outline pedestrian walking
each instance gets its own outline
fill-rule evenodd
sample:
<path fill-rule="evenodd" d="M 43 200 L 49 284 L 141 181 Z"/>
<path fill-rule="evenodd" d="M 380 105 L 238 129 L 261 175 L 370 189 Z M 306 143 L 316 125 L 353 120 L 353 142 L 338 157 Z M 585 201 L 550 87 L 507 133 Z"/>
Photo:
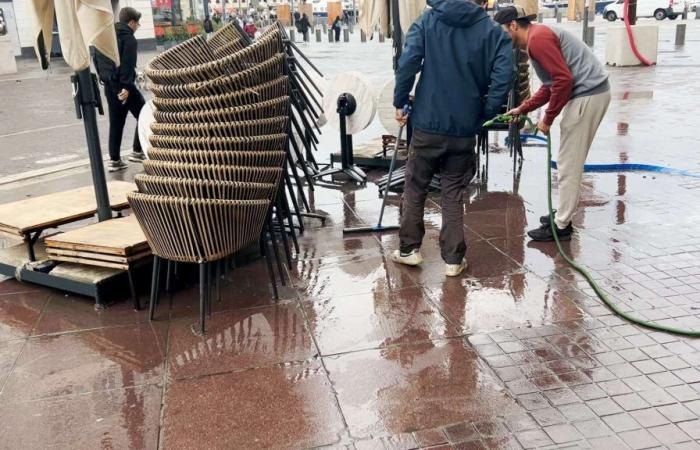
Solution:
<path fill-rule="evenodd" d="M 203 25 L 203 29 L 209 36 L 214 30 L 213 24 L 211 18 L 207 15 L 204 20 Z"/>
<path fill-rule="evenodd" d="M 302 34 L 304 42 L 308 42 L 309 40 L 309 36 L 310 22 L 308 17 L 306 13 L 304 13 L 298 23 L 299 25 L 299 32 Z"/>
<path fill-rule="evenodd" d="M 255 37 L 255 33 L 257 32 L 257 27 L 256 27 L 252 18 L 248 18 L 247 22 L 244 28 L 244 32 L 252 39 L 256 38 Z"/>
<path fill-rule="evenodd" d="M 569 240 L 573 232 L 572 219 L 578 203 L 584 166 L 589 150 L 598 128 L 608 108 L 611 98 L 608 74 L 601 63 L 585 43 L 569 32 L 545 25 L 531 23 L 536 15 L 526 15 L 522 7 L 512 6 L 501 9 L 493 18 L 507 30 L 515 46 L 528 52 L 533 67 L 543 85 L 532 97 L 508 113 L 516 116 L 528 113 L 548 104 L 544 116 L 536 127 L 547 135 L 555 119 L 561 114 L 560 131 L 560 145 L 557 161 L 558 206 L 554 217 L 559 240 Z M 541 227 L 529 231 L 528 235 L 535 241 L 551 241 L 555 239 L 551 228 L 549 214 L 540 217 Z"/>
<path fill-rule="evenodd" d="M 107 169 L 112 172 L 124 169 L 128 166 L 121 160 L 120 153 L 123 132 L 127 116 L 130 112 L 138 121 L 139 114 L 145 102 L 143 97 L 136 86 L 137 41 L 134 34 L 140 25 L 141 13 L 130 7 L 120 9 L 119 20 L 115 25 L 120 61 L 118 68 L 111 59 L 95 49 L 95 64 L 98 75 L 104 86 L 104 92 L 107 100 L 110 126 L 109 133 L 109 151 L 110 161 Z M 138 136 L 137 130 L 134 137 L 132 151 L 128 158 L 129 161 L 141 162 L 145 159 Z"/>
<path fill-rule="evenodd" d="M 342 27 L 342 22 L 340 16 L 336 16 L 336 17 L 333 23 L 332 22 L 332 26 L 334 33 L 334 41 L 339 43 L 340 39 L 340 35 Z"/>
<path fill-rule="evenodd" d="M 397 122 L 403 126 L 407 120 L 402 109 L 408 102 L 416 76 L 420 71 L 420 79 L 416 88 L 411 121 L 414 129 L 409 151 L 399 234 L 400 247 L 392 253 L 391 260 L 408 265 L 418 265 L 423 261 L 420 249 L 425 232 L 423 214 L 429 185 L 435 173 L 439 171 L 441 176 L 442 228 L 440 234 L 441 257 L 446 264 L 446 276 L 457 276 L 466 269 L 465 253 L 463 192 L 476 171 L 476 135 L 485 119 L 495 116 L 505 103 L 514 78 L 514 65 L 511 39 L 484 11 L 484 2 L 475 3 L 462 0 L 427 0 L 430 7 L 414 23 L 409 30 L 395 76 L 394 104 Z"/>

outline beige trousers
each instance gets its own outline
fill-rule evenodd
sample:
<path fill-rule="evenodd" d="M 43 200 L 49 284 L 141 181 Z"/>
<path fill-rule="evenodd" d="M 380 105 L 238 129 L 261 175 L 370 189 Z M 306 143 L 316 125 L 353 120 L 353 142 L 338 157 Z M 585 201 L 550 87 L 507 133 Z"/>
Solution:
<path fill-rule="evenodd" d="M 579 200 L 580 189 L 584 166 L 592 142 L 599 126 L 608 108 L 611 99 L 610 90 L 602 93 L 590 96 L 580 97 L 570 100 L 564 108 L 560 125 L 560 147 L 557 162 L 557 172 L 559 200 L 555 220 L 556 225 L 561 229 L 566 228 L 571 221 Z"/>

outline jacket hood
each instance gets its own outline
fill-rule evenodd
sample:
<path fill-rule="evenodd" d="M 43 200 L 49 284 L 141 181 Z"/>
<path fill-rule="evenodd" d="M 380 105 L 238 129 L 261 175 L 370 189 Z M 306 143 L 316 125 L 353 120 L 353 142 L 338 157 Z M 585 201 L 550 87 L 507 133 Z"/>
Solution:
<path fill-rule="evenodd" d="M 121 22 L 117 22 L 115 25 L 115 29 L 117 36 L 122 36 L 133 35 L 134 31 L 128 26 L 128 24 Z"/>
<path fill-rule="evenodd" d="M 442 22 L 453 27 L 465 28 L 470 26 L 477 22 L 489 18 L 484 10 L 470 0 L 427 0 L 427 4 L 431 6 L 438 19 Z"/>

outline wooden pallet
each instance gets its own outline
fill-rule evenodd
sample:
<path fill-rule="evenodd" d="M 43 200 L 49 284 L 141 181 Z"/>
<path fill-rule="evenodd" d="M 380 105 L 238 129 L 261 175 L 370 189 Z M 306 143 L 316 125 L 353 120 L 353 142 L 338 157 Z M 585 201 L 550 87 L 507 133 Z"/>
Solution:
<path fill-rule="evenodd" d="M 93 185 L 27 199 L 9 203 L 0 204 L 0 232 L 23 237 L 33 232 L 55 227 L 91 217 L 96 213 L 96 202 Z M 132 182 L 116 181 L 111 181 L 107 183 L 110 205 L 113 210 L 118 211 L 128 208 L 127 193 L 135 191 L 135 186 Z"/>

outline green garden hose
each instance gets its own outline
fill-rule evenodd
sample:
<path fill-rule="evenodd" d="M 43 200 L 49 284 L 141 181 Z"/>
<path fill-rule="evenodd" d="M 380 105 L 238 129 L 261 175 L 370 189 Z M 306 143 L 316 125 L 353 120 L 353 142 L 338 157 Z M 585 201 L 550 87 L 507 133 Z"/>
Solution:
<path fill-rule="evenodd" d="M 633 323 L 649 329 L 694 337 L 700 337 L 700 331 L 688 330 L 659 324 L 639 319 L 634 317 L 623 311 L 609 299 L 607 295 L 593 279 L 586 269 L 585 269 L 568 256 L 562 247 L 557 233 L 552 204 L 552 184 L 551 143 L 551 139 L 549 133 L 547 133 L 547 153 L 548 187 L 548 210 L 551 228 L 556 244 L 558 251 L 565 261 L 580 273 L 584 277 L 603 303 L 617 315 Z"/>

